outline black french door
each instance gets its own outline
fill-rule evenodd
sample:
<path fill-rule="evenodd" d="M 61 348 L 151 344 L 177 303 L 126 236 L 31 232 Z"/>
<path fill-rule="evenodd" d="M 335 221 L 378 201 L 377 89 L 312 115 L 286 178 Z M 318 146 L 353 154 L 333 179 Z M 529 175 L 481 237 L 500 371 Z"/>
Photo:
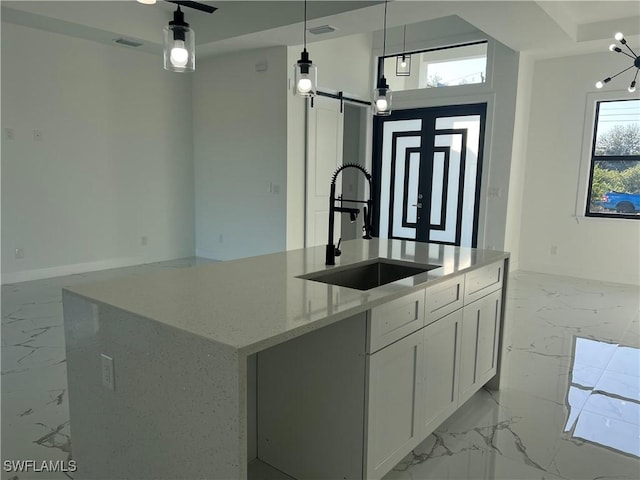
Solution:
<path fill-rule="evenodd" d="M 473 247 L 477 246 L 479 197 L 480 193 L 486 110 L 486 104 L 475 104 L 393 111 L 389 117 L 374 117 L 373 177 L 376 188 L 374 203 L 374 217 L 376 230 L 381 238 L 395 238 Z"/>

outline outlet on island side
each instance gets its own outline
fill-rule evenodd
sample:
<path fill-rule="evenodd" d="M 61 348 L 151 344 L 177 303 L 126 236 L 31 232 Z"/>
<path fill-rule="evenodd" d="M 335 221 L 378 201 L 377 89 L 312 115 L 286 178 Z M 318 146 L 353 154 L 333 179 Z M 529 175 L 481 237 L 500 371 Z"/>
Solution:
<path fill-rule="evenodd" d="M 24 259 L 24 249 L 22 248 L 16 248 L 14 253 L 15 257 L 15 259 Z"/>

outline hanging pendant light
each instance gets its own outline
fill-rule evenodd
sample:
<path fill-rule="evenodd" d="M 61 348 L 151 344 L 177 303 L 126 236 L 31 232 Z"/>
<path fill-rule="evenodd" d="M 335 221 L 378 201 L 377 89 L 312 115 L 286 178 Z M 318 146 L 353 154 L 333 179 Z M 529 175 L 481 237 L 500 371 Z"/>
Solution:
<path fill-rule="evenodd" d="M 404 28 L 403 43 L 403 47 L 402 54 L 397 56 L 396 61 L 396 76 L 410 76 L 411 72 L 411 55 L 406 53 L 406 33 L 407 27 L 405 24 Z"/>
<path fill-rule="evenodd" d="M 373 93 L 373 103 L 374 115 L 379 116 L 387 116 L 391 114 L 392 108 L 392 92 L 387 83 L 384 73 L 384 63 L 386 51 L 386 32 L 387 10 L 387 0 L 385 0 L 384 24 L 383 35 L 383 55 L 379 59 L 379 76 L 376 87 Z"/>
<path fill-rule="evenodd" d="M 173 19 L 163 30 L 164 34 L 164 69 L 176 72 L 189 72 L 195 70 L 195 36 L 194 32 L 184 20 L 184 15 L 179 6 L 178 6 Z"/>
<path fill-rule="evenodd" d="M 307 15 L 307 1 L 305 0 L 304 3 L 304 47 L 301 53 L 301 57 L 294 66 L 294 84 L 293 91 L 294 95 L 305 97 L 312 97 L 316 94 L 317 86 L 317 67 L 312 62 L 306 49 Z"/>

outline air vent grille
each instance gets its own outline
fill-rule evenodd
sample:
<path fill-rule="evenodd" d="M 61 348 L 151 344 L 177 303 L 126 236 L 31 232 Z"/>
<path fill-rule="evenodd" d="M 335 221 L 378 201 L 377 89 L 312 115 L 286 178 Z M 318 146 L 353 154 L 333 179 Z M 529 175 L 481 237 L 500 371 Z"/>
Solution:
<path fill-rule="evenodd" d="M 321 25 L 323 26 L 313 27 L 308 29 L 308 32 L 312 34 L 317 35 L 325 34 L 333 32 L 337 30 L 335 27 L 328 25 Z"/>
<path fill-rule="evenodd" d="M 119 38 L 114 40 L 115 43 L 126 46 L 131 47 L 139 47 L 143 45 L 143 43 L 134 40 L 123 38 Z"/>

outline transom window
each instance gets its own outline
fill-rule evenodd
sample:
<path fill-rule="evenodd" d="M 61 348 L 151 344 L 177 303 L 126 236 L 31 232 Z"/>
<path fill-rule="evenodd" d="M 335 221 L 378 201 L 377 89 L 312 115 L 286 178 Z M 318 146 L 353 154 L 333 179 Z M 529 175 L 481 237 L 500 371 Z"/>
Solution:
<path fill-rule="evenodd" d="M 405 67 L 401 67 L 398 58 L 402 59 L 402 54 L 387 55 L 384 59 L 384 70 L 387 81 L 392 91 L 399 91 L 430 88 L 437 88 L 482 83 L 486 82 L 487 48 L 487 40 L 420 51 L 406 52 L 406 58 L 403 63 Z"/>
<path fill-rule="evenodd" d="M 586 216 L 595 216 L 640 219 L 640 100 L 610 100 L 597 102 L 594 126 L 589 181 L 589 191 L 587 197 Z"/>

